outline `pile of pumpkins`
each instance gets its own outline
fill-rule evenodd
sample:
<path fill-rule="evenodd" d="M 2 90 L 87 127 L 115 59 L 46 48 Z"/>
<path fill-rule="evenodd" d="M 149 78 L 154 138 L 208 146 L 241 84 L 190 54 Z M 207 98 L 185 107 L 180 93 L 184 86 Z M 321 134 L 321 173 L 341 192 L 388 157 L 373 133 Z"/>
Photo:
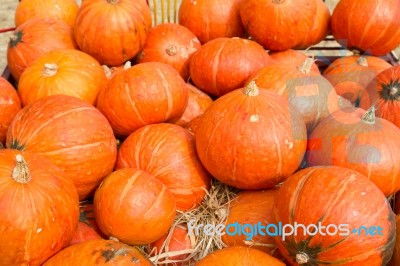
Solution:
<path fill-rule="evenodd" d="M 8 67 L 14 80 L 0 80 L 0 265 L 167 265 L 375 265 L 400 265 L 400 215 L 400 201 L 395 204 L 394 196 L 400 189 L 400 66 L 393 66 L 380 58 L 400 45 L 400 2 L 396 0 L 341 0 L 331 15 L 323 0 L 183 0 L 177 11 L 178 23 L 153 23 L 152 12 L 146 0 L 84 0 L 80 6 L 73 0 L 22 0 L 15 12 L 16 29 L 10 39 L 7 50 Z M 258 224 L 348 225 L 350 229 L 379 227 L 382 234 L 293 234 L 286 237 L 257 235 L 249 243 L 244 235 L 222 236 L 223 247 L 200 250 L 186 223 L 176 223 L 183 215 L 203 206 L 216 187 L 223 185 L 235 192 L 234 200 L 227 202 L 225 223 Z M 322 71 L 315 60 L 300 51 L 318 43 L 331 33 L 343 47 L 355 52 L 354 56 L 340 57 Z"/>

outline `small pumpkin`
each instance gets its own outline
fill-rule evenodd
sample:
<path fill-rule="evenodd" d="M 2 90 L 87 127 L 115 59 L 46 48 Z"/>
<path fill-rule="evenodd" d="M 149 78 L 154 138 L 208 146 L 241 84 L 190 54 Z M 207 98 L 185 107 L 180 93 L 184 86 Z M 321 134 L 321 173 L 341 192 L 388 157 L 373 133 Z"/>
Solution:
<path fill-rule="evenodd" d="M 1 264 L 6 265 L 40 265 L 53 255 L 68 245 L 75 231 L 78 221 L 79 208 L 78 195 L 73 183 L 64 176 L 63 172 L 46 158 L 29 152 L 24 152 L 8 149 L 0 150 L 0 207 L 3 211 L 0 215 L 0 248 Z"/>
<path fill-rule="evenodd" d="M 9 126 L 16 115 L 21 108 L 21 104 L 20 99 L 16 91 L 12 85 L 8 81 L 2 77 L 0 77 L 0 135 L 0 143 L 4 143 L 6 136 L 7 131 Z"/>
<path fill-rule="evenodd" d="M 43 266 L 54 266 L 63 265 L 67 266 L 80 265 L 100 265 L 98 266 L 114 264 L 115 265 L 126 265 L 149 266 L 155 265 L 141 252 L 136 248 L 114 240 L 91 240 L 79 244 L 73 245 L 62 250 L 43 264 Z"/>
<path fill-rule="evenodd" d="M 147 172 L 167 186 L 174 195 L 176 200 L 178 210 L 183 211 L 187 211 L 197 207 L 202 201 L 210 185 L 210 177 L 202 165 L 197 156 L 194 138 L 190 132 L 180 126 L 164 123 L 144 126 L 130 135 L 122 144 L 119 149 L 116 165 L 116 169 L 125 168 L 136 168 Z"/>
<path fill-rule="evenodd" d="M 305 61 L 305 60 L 309 58 L 306 54 L 301 51 L 297 50 L 289 49 L 284 51 L 272 52 L 269 57 L 273 60 L 275 64 L 285 65 L 298 66 L 302 65 Z M 320 74 L 320 72 L 318 66 L 314 61 L 311 65 L 310 72 L 313 73 Z"/>
<path fill-rule="evenodd" d="M 10 39 L 7 50 L 7 60 L 9 69 L 14 79 L 18 81 L 26 67 L 42 55 L 50 51 L 66 49 L 75 49 L 76 45 L 74 39 L 72 29 L 67 23 L 61 20 L 46 18 L 38 18 L 29 20 L 17 27 Z"/>
<path fill-rule="evenodd" d="M 23 106 L 27 105 L 45 97 L 58 94 L 73 96 L 85 101 L 93 105 L 96 103 L 98 94 L 100 90 L 106 82 L 106 77 L 103 69 L 99 63 L 92 57 L 78 50 L 56 50 L 45 54 L 38 59 L 26 68 L 19 81 L 18 86 L 18 93 L 21 99 Z"/>
<path fill-rule="evenodd" d="M 173 23 L 163 23 L 151 28 L 148 33 L 144 47 L 138 55 L 137 60 L 138 63 L 151 62 L 159 62 L 171 65 L 173 67 L 177 70 L 184 80 L 189 79 L 189 68 L 191 55 L 197 51 L 201 46 L 200 42 L 194 34 L 187 28 L 181 25 Z"/>
<path fill-rule="evenodd" d="M 92 56 L 102 64 L 113 66 L 119 66 L 136 56 L 143 47 L 147 36 L 148 31 L 151 26 L 151 14 L 149 6 L 142 0 L 138 1 L 134 0 L 106 0 L 102 1 L 94 0 L 84 0 L 77 15 L 74 30 L 74 35 L 80 50 Z"/>
<path fill-rule="evenodd" d="M 274 201 L 274 226 L 269 230 L 278 234 L 274 238 L 281 253 L 285 258 L 289 265 L 323 265 L 327 264 L 340 265 L 386 265 L 390 258 L 393 251 L 395 236 L 395 216 L 384 194 L 365 176 L 353 170 L 341 167 L 331 166 L 322 166 L 318 167 L 310 167 L 300 171 L 288 178 L 279 189 Z M 285 226 L 285 235 L 277 233 L 278 222 Z M 297 229 L 297 234 L 289 233 L 295 225 Z M 375 234 L 371 235 L 372 229 L 368 232 L 369 228 L 375 228 Z"/>

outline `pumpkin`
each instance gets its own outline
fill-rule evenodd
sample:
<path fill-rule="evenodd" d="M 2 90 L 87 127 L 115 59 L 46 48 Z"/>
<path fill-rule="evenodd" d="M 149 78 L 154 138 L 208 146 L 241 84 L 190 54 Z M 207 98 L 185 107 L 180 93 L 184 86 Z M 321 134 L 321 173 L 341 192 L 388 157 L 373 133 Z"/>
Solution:
<path fill-rule="evenodd" d="M 153 266 L 153 263 L 147 259 L 145 255 L 136 248 L 114 240 L 91 240 L 65 248 L 65 249 L 58 253 L 43 264 L 43 266 L 54 266 L 63 265 L 67 266 L 80 265 L 126 265 L 149 266 Z"/>
<path fill-rule="evenodd" d="M 302 65 L 305 61 L 305 60 L 309 58 L 306 54 L 301 51 L 290 49 L 287 50 L 283 51 L 274 52 L 270 54 L 270 58 L 274 61 L 274 64 L 298 66 Z M 312 62 L 311 65 L 310 71 L 311 73 L 320 74 L 320 72 L 318 66 L 315 62 Z"/>
<path fill-rule="evenodd" d="M 30 19 L 35 18 L 52 18 L 62 20 L 64 21 L 72 27 L 74 26 L 76 16 L 78 12 L 79 7 L 76 1 L 72 0 L 24 0 L 19 3 L 15 11 L 15 24 L 17 27 L 25 22 Z"/>
<path fill-rule="evenodd" d="M 175 196 L 177 209 L 181 211 L 186 211 L 197 207 L 203 199 L 210 184 L 210 177 L 203 167 L 197 156 L 196 151 L 194 137 L 190 132 L 177 125 L 162 123 L 144 126 L 130 135 L 122 144 L 119 149 L 116 165 L 116 169 L 125 168 L 136 168 L 147 172 L 152 175 L 166 185 Z"/>
<path fill-rule="evenodd" d="M 108 119 L 116 135 L 125 137 L 141 127 L 150 124 L 166 122 L 172 122 L 179 119 L 185 110 L 188 102 L 188 91 L 184 81 L 176 70 L 167 64 L 155 62 L 149 62 L 136 65 L 126 70 L 116 72 L 113 77 L 108 83 L 107 87 L 100 92 L 98 99 L 97 107 Z"/>
<path fill-rule="evenodd" d="M 77 15 L 74 30 L 74 35 L 80 50 L 92 56 L 100 62 L 98 63 L 113 66 L 121 65 L 126 61 L 131 59 L 137 55 L 144 45 L 148 31 L 151 26 L 151 14 L 149 6 L 142 0 L 138 1 L 134 0 L 84 0 Z"/>
<path fill-rule="evenodd" d="M 103 239 L 102 238 L 95 230 L 85 223 L 80 221 L 79 221 L 78 225 L 72 238 L 69 244 L 69 245 L 73 245 L 91 240 L 99 239 Z"/>
<path fill-rule="evenodd" d="M 389 0 L 385 1 L 377 0 L 340 0 L 336 6 L 333 12 L 331 20 L 331 26 L 332 34 L 339 43 L 350 50 L 354 50 L 366 52 L 377 56 L 384 55 L 395 49 L 400 43 L 400 26 L 398 18 L 400 15 L 400 2 L 397 0 Z"/>
<path fill-rule="evenodd" d="M 241 2 L 240 9 L 240 14 L 242 22 L 246 30 L 252 38 L 266 49 L 276 51 L 281 51 L 293 48 L 301 44 L 314 28 L 316 28 L 315 23 L 321 24 L 326 22 L 320 21 L 315 22 L 317 10 L 317 0 L 247 0 Z"/>
<path fill-rule="evenodd" d="M 282 266 L 286 265 L 281 261 L 261 251 L 246 247 L 236 246 L 234 247 L 229 247 L 218 250 L 208 255 L 196 263 L 196 266 L 214 266 L 218 265 L 231 266 L 254 265 Z"/>
<path fill-rule="evenodd" d="M 162 182 L 156 179 L 149 174 L 141 170 L 130 168 L 125 168 L 118 170 L 107 176 L 96 191 L 94 197 L 94 210 L 96 222 L 103 233 L 107 236 L 112 236 L 125 243 L 132 245 L 138 245 L 149 244 L 160 238 L 167 233 L 173 222 L 175 217 L 176 205 L 175 200 L 173 195 Z"/>
<path fill-rule="evenodd" d="M 38 59 L 26 68 L 19 81 L 18 86 L 18 93 L 24 106 L 50 95 L 60 94 L 72 96 L 79 98 L 93 105 L 96 103 L 97 97 L 100 90 L 106 82 L 106 77 L 103 69 L 99 63 L 92 57 L 78 50 L 57 50 L 45 54 Z"/>
<path fill-rule="evenodd" d="M 368 95 L 370 96 L 370 101 L 367 101 L 367 99 L 360 104 L 364 109 L 368 107 L 369 102 L 377 107 L 377 115 L 391 122 L 400 128 L 400 119 L 399 115 L 400 107 L 400 66 L 397 65 L 383 71 L 379 74 L 376 77 L 370 84 L 367 88 Z"/>
<path fill-rule="evenodd" d="M 0 150 L 0 208 L 8 211 L 2 211 L 0 215 L 0 248 L 1 264 L 6 265 L 40 265 L 53 255 L 69 244 L 78 222 L 79 205 L 77 192 L 72 182 L 65 177 L 60 169 L 44 157 L 32 153 L 13 150 Z"/>
<path fill-rule="evenodd" d="M 116 158 L 116 141 L 110 125 L 104 116 L 94 107 L 78 98 L 62 95 L 52 95 L 37 101 L 23 108 L 17 115 L 10 126 L 7 134 L 6 147 L 14 149 L 31 151 L 47 157 L 64 171 L 68 178 L 72 180 L 78 191 L 81 200 L 91 195 L 100 183 L 102 179 L 112 171 Z"/>
<path fill-rule="evenodd" d="M 241 0 L 216 0 L 212 1 L 208 0 L 199 0 L 195 1 L 189 0 L 182 0 L 181 4 L 178 11 L 178 20 L 180 24 L 186 27 L 196 35 L 202 44 L 206 43 L 216 38 L 245 37 L 246 34 L 240 19 L 239 7 Z"/>
<path fill-rule="evenodd" d="M 47 52 L 55 50 L 70 49 L 75 49 L 75 43 L 73 35 L 72 29 L 65 21 L 47 18 L 39 18 L 37 19 L 32 19 L 22 24 L 16 28 L 8 43 L 7 54 L 8 67 L 14 79 L 18 81 L 22 73 L 28 65 Z"/>
<path fill-rule="evenodd" d="M 239 38 L 218 38 L 203 45 L 192 57 L 190 65 L 190 70 L 191 80 L 198 88 L 207 93 L 214 96 L 221 96 L 236 89 L 243 87 L 247 79 L 258 70 L 273 62 L 268 54 L 260 45 L 253 41 Z"/>
<path fill-rule="evenodd" d="M 333 166 L 322 166 L 320 167 L 310 167 L 300 171 L 288 178 L 279 189 L 274 201 L 274 226 L 269 229 L 275 236 L 275 241 L 281 253 L 290 265 L 324 265 L 328 264 L 341 265 L 386 265 L 393 251 L 395 235 L 395 217 L 388 202 L 382 192 L 365 176 L 355 171 L 341 167 Z M 281 227 L 281 232 L 276 231 L 279 227 L 278 222 L 286 228 Z M 297 234 L 289 233 L 297 228 Z"/>
<path fill-rule="evenodd" d="M 212 103 L 213 102 L 212 98 L 203 92 L 192 85 L 187 83 L 186 85 L 188 89 L 189 95 L 188 100 L 188 104 L 184 112 L 177 122 L 174 123 L 176 124 L 185 127 L 195 118 L 202 114 Z"/>
<path fill-rule="evenodd" d="M 236 198 L 229 205 L 228 215 L 225 225 L 234 224 L 239 224 L 243 230 L 246 230 L 246 234 L 242 233 L 233 235 L 225 234 L 222 237 L 223 242 L 228 246 L 246 246 L 258 249 L 276 257 L 280 256 L 276 246 L 272 237 L 254 234 L 253 228 L 244 227 L 248 225 L 266 226 L 273 221 L 273 214 L 272 209 L 274 198 L 277 193 L 278 188 L 268 190 L 244 191 L 240 192 Z M 251 240 L 247 239 L 251 236 Z"/>
<path fill-rule="evenodd" d="M 375 117 L 374 108 L 366 112 L 365 110 L 352 108 L 339 110 L 320 122 L 309 137 L 307 159 L 308 166 L 325 165 L 332 165 L 345 167 L 360 172 L 366 176 L 380 188 L 385 195 L 389 195 L 400 190 L 400 170 L 397 165 L 400 160 L 400 153 L 397 147 L 397 143 L 400 143 L 400 129 L 387 120 Z"/>
<path fill-rule="evenodd" d="M 337 95 L 329 81 L 319 74 L 310 70 L 313 62 L 312 58 L 308 58 L 300 65 L 288 65 L 272 64 L 261 69 L 254 74 L 249 78 L 248 82 L 254 81 L 259 87 L 271 90 L 289 99 L 289 102 L 294 105 L 302 116 L 309 133 L 318 124 L 320 120 L 324 118 L 333 112 L 339 109 Z"/>
<path fill-rule="evenodd" d="M 13 87 L 7 80 L 0 76 L 0 135 L 0 143 L 4 143 L 6 136 L 7 130 L 13 119 L 21 108 L 21 104 L 20 99 L 16 91 Z"/>
<path fill-rule="evenodd" d="M 191 55 L 197 51 L 202 46 L 196 36 L 188 29 L 182 25 L 171 23 L 162 23 L 150 29 L 147 36 L 146 41 L 142 50 L 137 57 L 137 63 L 152 62 L 159 62 L 171 65 L 173 67 L 177 70 L 184 80 L 189 79 L 189 66 Z"/>
<path fill-rule="evenodd" d="M 259 89 L 253 81 L 243 89 L 236 90 L 217 99 L 202 115 L 195 131 L 197 152 L 202 163 L 212 176 L 224 183 L 240 189 L 259 189 L 272 187 L 291 175 L 299 166 L 305 152 L 307 138 L 305 125 L 299 113 L 285 98 L 265 89 Z"/>
<path fill-rule="evenodd" d="M 400 215 L 397 215 L 396 218 L 396 238 L 395 242 L 393 255 L 389 264 L 387 265 L 390 266 L 394 266 L 399 265 L 400 261 Z"/>
<path fill-rule="evenodd" d="M 339 108 L 341 109 L 349 107 L 353 107 L 353 104 L 347 99 L 339 95 L 338 94 L 338 98 Z"/>

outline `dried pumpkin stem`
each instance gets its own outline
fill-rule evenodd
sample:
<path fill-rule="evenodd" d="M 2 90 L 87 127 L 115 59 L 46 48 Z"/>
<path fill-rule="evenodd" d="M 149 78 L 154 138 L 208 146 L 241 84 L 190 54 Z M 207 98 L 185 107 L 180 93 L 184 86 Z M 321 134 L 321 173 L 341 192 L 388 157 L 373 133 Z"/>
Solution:
<path fill-rule="evenodd" d="M 170 56 L 174 56 L 177 52 L 177 47 L 175 45 L 171 45 L 166 49 L 166 53 Z"/>
<path fill-rule="evenodd" d="M 369 108 L 367 112 L 363 115 L 361 120 L 366 123 L 369 124 L 375 124 L 376 117 L 375 114 L 375 107 L 373 106 L 370 108 Z"/>
<path fill-rule="evenodd" d="M 108 0 L 106 1 L 110 4 L 117 4 L 121 1 L 119 0 Z"/>
<path fill-rule="evenodd" d="M 252 81 L 244 88 L 243 93 L 248 96 L 255 96 L 259 95 L 259 90 L 258 86 L 257 86 L 255 81 Z"/>
<path fill-rule="evenodd" d="M 48 77 L 54 76 L 57 73 L 58 67 L 56 64 L 45 63 L 47 64 L 44 64 L 43 72 L 43 76 Z"/>
<path fill-rule="evenodd" d="M 311 71 L 312 66 L 314 62 L 314 59 L 312 58 L 307 58 L 303 63 L 303 64 L 298 67 L 298 69 L 301 73 L 306 74 L 310 73 Z"/>
<path fill-rule="evenodd" d="M 358 58 L 357 61 L 357 63 L 361 66 L 366 67 L 370 66 L 368 64 L 367 58 L 362 56 Z"/>
<path fill-rule="evenodd" d="M 124 65 L 123 69 L 126 70 L 132 67 L 132 65 L 131 61 L 127 61 Z"/>
<path fill-rule="evenodd" d="M 398 87 L 392 87 L 389 92 L 389 93 L 391 96 L 395 96 L 397 93 L 398 95 L 399 89 Z"/>
<path fill-rule="evenodd" d="M 285 0 L 272 0 L 272 3 L 275 4 L 281 4 L 285 2 Z"/>
<path fill-rule="evenodd" d="M 299 264 L 304 264 L 308 263 L 309 259 L 309 256 L 305 253 L 303 252 L 299 252 L 301 253 L 296 254 L 296 262 Z"/>
<path fill-rule="evenodd" d="M 106 65 L 102 65 L 102 67 L 106 77 L 109 79 L 112 77 L 112 73 L 111 69 L 107 66 Z"/>
<path fill-rule="evenodd" d="M 30 181 L 31 179 L 30 172 L 27 164 L 25 160 L 22 155 L 18 154 L 17 156 L 16 154 L 16 161 L 17 163 L 12 173 L 12 178 L 16 181 L 20 183 L 26 183 Z"/>

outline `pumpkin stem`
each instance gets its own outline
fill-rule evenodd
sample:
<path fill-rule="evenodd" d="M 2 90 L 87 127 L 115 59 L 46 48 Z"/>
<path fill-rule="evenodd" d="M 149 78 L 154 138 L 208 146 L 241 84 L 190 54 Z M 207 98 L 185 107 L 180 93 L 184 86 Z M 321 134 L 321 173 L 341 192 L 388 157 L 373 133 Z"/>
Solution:
<path fill-rule="evenodd" d="M 30 172 L 27 164 L 25 160 L 22 156 L 23 155 L 18 154 L 17 156 L 16 154 L 16 161 L 17 163 L 12 173 L 12 178 L 17 182 L 22 183 L 26 183 L 30 181 L 31 179 Z"/>
<path fill-rule="evenodd" d="M 111 236 L 110 235 L 109 240 L 111 240 L 119 242 L 119 239 L 113 236 Z"/>
<path fill-rule="evenodd" d="M 305 253 L 303 252 L 299 252 L 301 253 L 296 254 L 296 262 L 299 264 L 304 264 L 308 263 L 309 259 L 309 256 Z"/>
<path fill-rule="evenodd" d="M 376 117 L 375 114 L 375 107 L 373 106 L 369 108 L 364 115 L 363 115 L 361 120 L 366 123 L 369 124 L 375 124 Z"/>
<path fill-rule="evenodd" d="M 367 60 L 367 58 L 362 56 L 360 56 L 357 60 L 357 62 L 360 66 L 367 67 L 369 66 Z"/>
<path fill-rule="evenodd" d="M 131 61 L 127 61 L 124 65 L 123 69 L 126 70 L 132 67 L 132 65 Z"/>
<path fill-rule="evenodd" d="M 108 66 L 104 65 L 102 65 L 102 67 L 106 77 L 109 79 L 110 79 L 112 75 L 112 71 L 111 70 Z"/>
<path fill-rule="evenodd" d="M 281 4 L 285 2 L 285 0 L 272 0 L 272 3 L 275 4 Z"/>
<path fill-rule="evenodd" d="M 303 63 L 303 64 L 298 67 L 298 69 L 301 73 L 305 74 L 309 74 L 311 70 L 312 64 L 314 63 L 314 59 L 312 58 L 307 58 Z"/>
<path fill-rule="evenodd" d="M 170 56 L 174 56 L 177 52 L 177 47 L 175 45 L 171 45 L 166 49 L 166 53 Z"/>
<path fill-rule="evenodd" d="M 248 96 L 257 96 L 259 94 L 259 90 L 258 86 L 257 86 L 255 81 L 251 81 L 244 89 L 243 93 Z"/>
<path fill-rule="evenodd" d="M 56 64 L 45 63 L 47 64 L 44 64 L 43 72 L 43 76 L 48 77 L 54 76 L 57 73 L 58 67 Z"/>
<path fill-rule="evenodd" d="M 117 4 L 121 1 L 119 0 L 108 0 L 106 1 L 110 4 Z"/>
<path fill-rule="evenodd" d="M 397 95 L 398 91 L 399 93 L 399 88 L 397 87 L 392 87 L 389 92 L 390 95 L 393 96 Z"/>
<path fill-rule="evenodd" d="M 10 46 L 11 48 L 17 46 L 18 43 L 21 42 L 23 33 L 21 32 L 23 31 L 17 31 L 12 34 L 14 35 L 11 35 L 10 40 Z"/>

